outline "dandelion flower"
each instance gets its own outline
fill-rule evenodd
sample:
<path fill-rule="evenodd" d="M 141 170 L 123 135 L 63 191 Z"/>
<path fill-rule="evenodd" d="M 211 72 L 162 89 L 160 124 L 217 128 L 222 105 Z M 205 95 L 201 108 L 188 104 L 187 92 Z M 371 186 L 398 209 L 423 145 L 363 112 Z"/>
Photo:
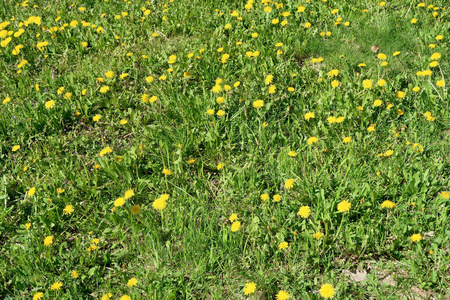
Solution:
<path fill-rule="evenodd" d="M 264 101 L 262 100 L 257 100 L 253 102 L 253 107 L 257 109 L 259 109 L 263 107 L 264 105 Z"/>
<path fill-rule="evenodd" d="M 229 218 L 230 221 L 233 222 L 238 219 L 238 217 L 236 213 L 233 213 Z"/>
<path fill-rule="evenodd" d="M 312 145 L 318 143 L 318 141 L 317 137 L 310 137 L 309 139 L 308 137 L 307 144 Z"/>
<path fill-rule="evenodd" d="M 297 155 L 298 154 L 294 151 L 289 151 L 288 155 L 291 157 L 296 157 Z"/>
<path fill-rule="evenodd" d="M 270 74 L 266 76 L 265 80 L 265 84 L 268 85 L 272 83 L 273 79 L 273 75 Z"/>
<path fill-rule="evenodd" d="M 373 87 L 372 80 L 368 79 L 367 79 L 363 81 L 363 85 L 364 89 L 371 89 Z"/>
<path fill-rule="evenodd" d="M 36 190 L 36 189 L 37 188 L 33 187 L 29 189 L 27 193 L 27 196 L 30 197 L 34 195 Z"/>
<path fill-rule="evenodd" d="M 391 208 L 395 207 L 395 203 L 389 200 L 385 200 L 381 205 L 382 208 Z"/>
<path fill-rule="evenodd" d="M 315 118 L 315 113 L 313 112 L 309 112 L 304 115 L 305 120 L 307 120 L 307 121 L 313 118 Z"/>
<path fill-rule="evenodd" d="M 104 294 L 101 299 L 102 300 L 108 300 L 112 299 L 113 296 L 112 293 L 106 293 L 108 294 Z"/>
<path fill-rule="evenodd" d="M 444 80 L 440 80 L 436 82 L 436 85 L 439 87 L 444 87 L 445 85 L 445 81 Z"/>
<path fill-rule="evenodd" d="M 152 205 L 154 209 L 158 210 L 162 210 L 166 208 L 167 204 L 167 199 L 168 198 L 160 196 L 162 197 L 156 199 L 153 203 Z"/>
<path fill-rule="evenodd" d="M 218 110 L 216 114 L 218 117 L 221 117 L 225 115 L 225 111 L 223 110 Z"/>
<path fill-rule="evenodd" d="M 117 198 L 114 202 L 114 206 L 117 207 L 121 207 L 125 204 L 126 200 L 124 198 L 121 197 Z"/>
<path fill-rule="evenodd" d="M 54 100 L 50 100 L 50 101 L 45 102 L 45 107 L 46 109 L 50 109 L 54 107 L 55 103 L 55 102 Z"/>
<path fill-rule="evenodd" d="M 96 115 L 92 118 L 94 122 L 98 122 L 100 120 L 101 116 L 98 114 Z"/>
<path fill-rule="evenodd" d="M 311 213 L 311 210 L 309 206 L 302 206 L 299 210 L 297 214 L 303 218 L 305 218 L 305 219 L 309 217 Z"/>
<path fill-rule="evenodd" d="M 247 296 L 250 295 L 256 291 L 256 286 L 255 282 L 247 282 L 243 290 L 245 295 Z"/>
<path fill-rule="evenodd" d="M 343 139 L 343 143 L 346 144 L 351 142 L 352 141 L 351 137 L 344 137 Z"/>
<path fill-rule="evenodd" d="M 273 201 L 276 202 L 280 202 L 281 200 L 281 195 L 277 194 L 276 193 L 273 197 Z"/>
<path fill-rule="evenodd" d="M 396 97 L 400 99 L 404 98 L 405 94 L 406 93 L 402 91 L 398 91 L 396 94 Z"/>
<path fill-rule="evenodd" d="M 162 172 L 164 175 L 168 176 L 173 174 L 169 169 L 165 168 L 164 168 Z"/>
<path fill-rule="evenodd" d="M 339 212 L 344 213 L 342 212 L 347 212 L 349 211 L 351 207 L 351 203 L 349 201 L 345 200 L 343 201 L 342 201 L 338 204 L 337 208 Z"/>
<path fill-rule="evenodd" d="M 100 157 L 104 156 L 104 155 L 112 152 L 112 149 L 108 146 L 106 147 L 100 151 L 99 155 Z"/>
<path fill-rule="evenodd" d="M 378 83 L 377 81 L 378 86 L 383 87 L 381 86 L 385 86 L 387 82 L 385 81 L 387 80 L 381 79 L 379 81 L 378 79 Z"/>
<path fill-rule="evenodd" d="M 332 116 L 331 116 L 327 118 L 328 123 L 331 124 L 335 123 L 336 121 L 336 117 Z"/>
<path fill-rule="evenodd" d="M 231 231 L 233 232 L 237 232 L 240 228 L 241 224 L 240 221 L 236 221 L 232 223 L 231 227 Z"/>
<path fill-rule="evenodd" d="M 411 242 L 418 242 L 422 240 L 422 238 L 421 234 L 413 234 L 410 238 Z"/>
<path fill-rule="evenodd" d="M 393 154 L 393 150 L 387 150 L 383 155 L 386 157 L 388 157 L 392 155 Z"/>
<path fill-rule="evenodd" d="M 291 179 L 293 178 L 286 180 L 285 184 L 285 188 L 287 189 L 291 189 L 293 187 L 295 180 L 296 179 Z"/>
<path fill-rule="evenodd" d="M 386 60 L 387 58 L 386 54 L 382 53 L 380 53 L 377 55 L 378 59 L 382 60 Z"/>
<path fill-rule="evenodd" d="M 290 294 L 286 291 L 285 290 L 280 290 L 277 294 L 276 296 L 276 300 L 286 300 L 290 298 Z"/>
<path fill-rule="evenodd" d="M 131 297 L 127 295 L 124 295 L 120 297 L 119 300 L 131 300 Z"/>
<path fill-rule="evenodd" d="M 131 198 L 131 197 L 135 195 L 134 191 L 132 190 L 134 189 L 130 189 L 126 191 L 124 195 L 124 197 L 126 200 Z"/>
<path fill-rule="evenodd" d="M 114 76 L 114 72 L 113 71 L 109 71 L 105 73 L 105 77 L 110 79 L 111 78 L 115 77 Z"/>
<path fill-rule="evenodd" d="M 318 240 L 323 237 L 323 234 L 319 231 L 320 232 L 317 232 L 312 236 Z"/>
<path fill-rule="evenodd" d="M 20 145 L 16 145 L 12 147 L 12 151 L 14 152 L 20 149 Z"/>
<path fill-rule="evenodd" d="M 74 209 L 72 205 L 66 205 L 64 209 L 63 210 L 64 214 L 69 215 L 71 215 L 73 213 Z"/>
<path fill-rule="evenodd" d="M 37 292 L 37 293 L 33 295 L 33 300 L 41 300 L 44 296 L 45 295 L 41 292 Z"/>
<path fill-rule="evenodd" d="M 327 283 L 322 285 L 319 291 L 321 296 L 326 299 L 333 298 L 335 294 L 335 291 L 332 285 Z"/>
<path fill-rule="evenodd" d="M 331 82 L 331 86 L 334 88 L 337 88 L 339 85 L 339 81 L 338 80 L 334 80 Z"/>
<path fill-rule="evenodd" d="M 430 58 L 432 60 L 436 61 L 440 59 L 441 58 L 441 54 L 437 52 L 435 53 L 433 53 Z"/>
<path fill-rule="evenodd" d="M 283 250 L 287 248 L 288 247 L 288 243 L 287 242 L 283 242 L 279 244 L 278 247 L 280 250 Z"/>
<path fill-rule="evenodd" d="M 50 289 L 53 290 L 60 290 L 63 285 L 61 282 L 57 281 L 56 282 L 52 284 Z"/>
<path fill-rule="evenodd" d="M 374 107 L 378 107 L 382 105 L 382 101 L 378 99 L 374 101 L 373 105 Z"/>
<path fill-rule="evenodd" d="M 269 194 L 265 193 L 261 195 L 260 198 L 261 200 L 265 201 L 269 200 Z"/>
<path fill-rule="evenodd" d="M 134 278 L 129 279 L 127 283 L 127 286 L 132 287 L 136 285 L 137 283 L 137 279 L 133 277 Z"/>
<path fill-rule="evenodd" d="M 75 270 L 74 269 L 71 273 L 73 279 L 74 278 L 75 279 L 79 277 L 79 273 Z"/>

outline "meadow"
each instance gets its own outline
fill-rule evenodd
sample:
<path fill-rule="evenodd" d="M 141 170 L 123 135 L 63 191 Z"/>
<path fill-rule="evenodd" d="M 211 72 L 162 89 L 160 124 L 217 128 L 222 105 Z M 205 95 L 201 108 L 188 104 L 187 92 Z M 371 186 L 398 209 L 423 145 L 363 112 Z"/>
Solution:
<path fill-rule="evenodd" d="M 278 299 L 450 299 L 450 114 L 448 93 L 450 18 L 447 0 L 420 1 L 268 0 L 225 1 L 197 0 L 129 1 L 115 0 L 3 0 L 0 5 L 0 299 Z"/>

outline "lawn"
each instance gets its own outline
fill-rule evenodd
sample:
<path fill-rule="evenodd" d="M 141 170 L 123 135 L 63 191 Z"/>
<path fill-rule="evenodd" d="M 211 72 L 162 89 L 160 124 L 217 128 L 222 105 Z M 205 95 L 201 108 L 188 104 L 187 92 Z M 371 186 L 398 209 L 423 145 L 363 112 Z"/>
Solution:
<path fill-rule="evenodd" d="M 450 114 L 448 93 L 450 14 L 447 1 L 365 0 L 232 1 L 184 0 L 147 1 L 93 0 L 3 0 L 0 5 L 0 299 L 278 299 L 450 299 Z"/>

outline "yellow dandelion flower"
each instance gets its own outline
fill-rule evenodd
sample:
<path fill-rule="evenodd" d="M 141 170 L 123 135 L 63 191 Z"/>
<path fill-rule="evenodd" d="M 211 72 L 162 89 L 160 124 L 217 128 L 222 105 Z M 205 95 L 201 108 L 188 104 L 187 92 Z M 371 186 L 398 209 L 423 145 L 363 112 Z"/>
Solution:
<path fill-rule="evenodd" d="M 372 80 L 368 79 L 367 79 L 363 81 L 363 85 L 364 89 L 371 89 L 373 87 Z"/>
<path fill-rule="evenodd" d="M 63 208 L 63 213 L 66 215 L 71 215 L 73 213 L 74 209 L 72 205 L 66 205 L 64 209 Z"/>
<path fill-rule="evenodd" d="M 283 242 L 279 244 L 278 247 L 280 250 L 284 250 L 285 249 L 289 246 L 287 242 Z"/>
<path fill-rule="evenodd" d="M 257 109 L 259 109 L 263 107 L 264 105 L 264 101 L 262 100 L 257 100 L 253 102 L 253 107 Z"/>
<path fill-rule="evenodd" d="M 48 247 L 52 245 L 53 243 L 54 237 L 52 236 L 47 236 L 44 240 L 44 245 Z"/>
<path fill-rule="evenodd" d="M 309 112 L 304 115 L 304 119 L 308 121 L 309 120 L 313 118 L 315 118 L 315 113 L 313 112 Z"/>
<path fill-rule="evenodd" d="M 233 222 L 238 219 L 238 217 L 236 213 L 233 213 L 229 218 L 230 221 Z"/>
<path fill-rule="evenodd" d="M 168 198 L 162 196 L 159 198 L 155 199 L 152 205 L 154 209 L 158 210 L 162 210 L 166 208 L 167 206 L 167 202 Z"/>
<path fill-rule="evenodd" d="M 137 283 L 137 279 L 133 277 L 134 278 L 129 279 L 127 283 L 127 286 L 132 287 L 136 285 Z"/>
<path fill-rule="evenodd" d="M 112 152 L 113 150 L 108 146 L 106 147 L 100 151 L 99 156 L 101 157 L 107 154 Z"/>
<path fill-rule="evenodd" d="M 303 218 L 305 218 L 305 219 L 309 217 L 311 213 L 311 210 L 309 206 L 301 206 L 297 214 Z"/>
<path fill-rule="evenodd" d="M 27 193 L 27 196 L 30 197 L 34 195 L 36 191 L 36 189 L 37 188 L 33 187 L 29 189 Z"/>
<path fill-rule="evenodd" d="M 236 221 L 232 223 L 231 227 L 231 231 L 233 232 L 237 232 L 240 228 L 241 224 L 240 221 Z"/>
<path fill-rule="evenodd" d="M 165 168 L 164 168 L 162 172 L 164 175 L 168 176 L 173 174 L 169 169 Z"/>
<path fill-rule="evenodd" d="M 45 107 L 46 109 L 50 109 L 54 107 L 55 106 L 55 102 L 54 100 L 50 100 L 50 101 L 45 102 Z"/>
<path fill-rule="evenodd" d="M 276 295 L 276 300 L 286 300 L 290 298 L 290 294 L 286 291 L 284 290 L 280 290 Z"/>
<path fill-rule="evenodd" d="M 39 300 L 43 299 L 44 295 L 43 292 L 38 292 L 33 295 L 33 300 Z"/>
<path fill-rule="evenodd" d="M 317 233 L 313 234 L 313 237 L 317 239 L 318 240 L 323 237 L 323 234 L 319 231 L 320 232 L 315 232 Z"/>
<path fill-rule="evenodd" d="M 318 138 L 316 137 L 311 137 L 307 139 L 307 144 L 312 145 L 318 143 Z"/>
<path fill-rule="evenodd" d="M 334 297 L 335 293 L 335 291 L 332 285 L 327 283 L 322 285 L 319 291 L 321 296 L 326 299 L 329 299 Z"/>
<path fill-rule="evenodd" d="M 121 207 L 125 204 L 126 200 L 122 197 L 117 198 L 114 202 L 114 206 L 117 207 Z"/>
<path fill-rule="evenodd" d="M 391 208 L 395 207 L 395 203 L 389 200 L 385 200 L 381 205 L 382 208 Z"/>
<path fill-rule="evenodd" d="M 404 98 L 405 94 L 406 93 L 402 91 L 398 91 L 396 94 L 396 97 L 400 99 Z"/>
<path fill-rule="evenodd" d="M 339 212 L 347 212 L 349 211 L 351 207 L 351 203 L 349 201 L 345 200 L 343 201 L 342 201 L 338 204 L 337 208 Z"/>
<path fill-rule="evenodd" d="M 255 282 L 249 282 L 247 283 L 246 283 L 244 288 L 243 291 L 246 296 L 250 295 L 256 291 L 256 286 Z"/>
<path fill-rule="evenodd" d="M 129 199 L 135 195 L 134 191 L 132 190 L 134 189 L 130 189 L 126 191 L 125 191 L 124 195 L 124 199 L 127 199 L 125 200 Z"/>
<path fill-rule="evenodd" d="M 286 180 L 285 184 L 285 188 L 287 189 L 291 189 L 294 185 L 295 179 L 291 179 L 293 178 Z"/>
<path fill-rule="evenodd" d="M 52 290 L 60 290 L 63 285 L 61 282 L 57 281 L 53 283 L 50 288 Z"/>
<path fill-rule="evenodd" d="M 418 242 L 422 240 L 422 238 L 421 234 L 413 234 L 410 238 L 411 242 Z"/>

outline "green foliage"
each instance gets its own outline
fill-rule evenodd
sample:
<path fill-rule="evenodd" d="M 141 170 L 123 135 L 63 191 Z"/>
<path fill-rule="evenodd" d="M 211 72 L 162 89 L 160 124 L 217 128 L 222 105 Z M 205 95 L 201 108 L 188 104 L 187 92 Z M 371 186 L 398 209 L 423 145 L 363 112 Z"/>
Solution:
<path fill-rule="evenodd" d="M 46 298 L 79 299 L 128 299 L 237 299 L 246 298 L 244 286 L 254 281 L 257 290 L 247 297 L 255 299 L 274 299 L 282 289 L 295 299 L 318 299 L 327 295 L 321 288 L 326 283 L 333 285 L 336 299 L 401 299 L 413 296 L 447 299 L 450 287 L 449 254 L 450 161 L 449 156 L 450 115 L 446 77 L 450 74 L 448 34 L 450 21 L 446 0 L 421 5 L 415 1 L 320 1 L 250 2 L 228 1 L 29 1 L 7 1 L 0 2 L 0 298 L 5 299 L 29 299 L 41 291 Z M 352 279 L 348 271 L 367 273 L 361 281 Z M 60 289 L 50 287 L 60 281 Z"/>

